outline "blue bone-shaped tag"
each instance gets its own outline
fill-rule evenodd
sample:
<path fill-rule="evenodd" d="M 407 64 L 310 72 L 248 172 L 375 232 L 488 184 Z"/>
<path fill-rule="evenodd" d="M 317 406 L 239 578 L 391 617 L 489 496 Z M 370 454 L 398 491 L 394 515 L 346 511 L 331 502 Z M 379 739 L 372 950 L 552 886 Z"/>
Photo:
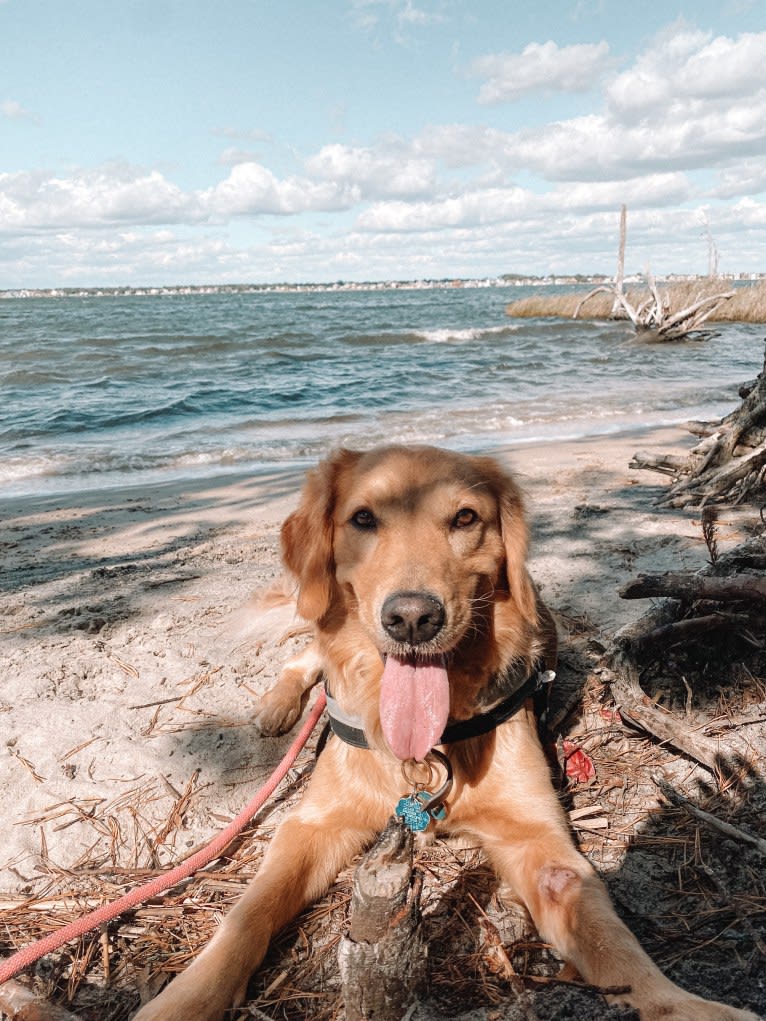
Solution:
<path fill-rule="evenodd" d="M 419 791 L 408 796 L 401 798 L 396 807 L 395 813 L 412 832 L 422 832 L 427 828 L 432 820 L 443 820 L 446 816 L 446 810 L 440 802 L 432 805 L 428 804 L 433 800 L 433 795 L 427 791 Z"/>
<path fill-rule="evenodd" d="M 426 812 L 413 794 L 400 799 L 396 806 L 395 812 L 397 817 L 413 832 L 421 832 L 425 830 L 430 823 L 431 819 L 427 811 Z"/>

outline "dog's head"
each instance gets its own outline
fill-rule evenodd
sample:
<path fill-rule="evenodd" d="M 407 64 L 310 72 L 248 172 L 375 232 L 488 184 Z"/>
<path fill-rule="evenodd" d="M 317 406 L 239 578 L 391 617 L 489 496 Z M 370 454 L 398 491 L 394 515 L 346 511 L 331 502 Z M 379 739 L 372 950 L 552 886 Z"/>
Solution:
<path fill-rule="evenodd" d="M 456 708 L 453 691 L 451 708 L 448 673 L 456 673 L 469 654 L 479 674 L 498 644 L 498 628 L 504 628 L 512 643 L 520 644 L 537 623 L 537 598 L 525 566 L 528 538 L 520 494 L 513 480 L 490 458 L 472 457 L 430 447 L 392 446 L 363 453 L 341 450 L 320 464 L 307 478 L 298 509 L 285 522 L 282 532 L 283 559 L 298 581 L 298 610 L 305 617 L 328 629 L 350 618 L 381 656 L 381 722 L 389 744 L 401 758 L 422 758 Z M 525 654 L 525 649 L 509 649 L 510 656 Z"/>

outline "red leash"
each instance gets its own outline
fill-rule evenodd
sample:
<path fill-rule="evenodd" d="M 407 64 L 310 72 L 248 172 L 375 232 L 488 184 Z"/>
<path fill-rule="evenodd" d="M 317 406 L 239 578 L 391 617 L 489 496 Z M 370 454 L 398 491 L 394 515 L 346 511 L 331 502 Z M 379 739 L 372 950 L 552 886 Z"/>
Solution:
<path fill-rule="evenodd" d="M 217 858 L 227 846 L 244 828 L 253 816 L 274 792 L 293 764 L 314 728 L 325 706 L 325 691 L 321 691 L 303 727 L 270 778 L 228 826 L 204 848 L 192 855 L 182 863 L 143 885 L 135 888 L 114 902 L 103 905 L 0 962 L 0 985 L 14 977 L 45 955 L 58 949 L 66 943 L 77 938 L 126 911 L 156 896 L 185 879 Z"/>

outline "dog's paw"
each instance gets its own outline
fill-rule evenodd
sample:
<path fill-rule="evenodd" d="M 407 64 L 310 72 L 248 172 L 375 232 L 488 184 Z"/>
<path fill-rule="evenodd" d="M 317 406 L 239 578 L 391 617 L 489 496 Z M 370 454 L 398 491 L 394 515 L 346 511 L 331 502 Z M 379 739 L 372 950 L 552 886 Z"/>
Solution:
<path fill-rule="evenodd" d="M 225 1008 L 209 1008 L 199 1001 L 191 1002 L 184 998 L 177 998 L 170 995 L 160 994 L 160 996 L 144 1005 L 131 1021 L 222 1021 L 225 1013 Z"/>
<path fill-rule="evenodd" d="M 261 697 L 253 721 L 255 726 L 262 735 L 268 737 L 284 735 L 294 727 L 301 715 L 303 707 L 303 699 L 286 696 L 278 685 Z"/>
<path fill-rule="evenodd" d="M 750 1011 L 726 1005 L 715 1001 L 705 1000 L 693 995 L 685 995 L 674 999 L 670 1002 L 666 1001 L 649 1006 L 643 1005 L 640 1008 L 641 1021 L 764 1021 L 761 1017 Z"/>
<path fill-rule="evenodd" d="M 155 997 L 142 1006 L 131 1021 L 223 1021 L 234 1002 L 243 1002 L 247 982 L 241 981 L 239 996 L 232 996 L 228 990 L 234 987 L 230 981 L 224 981 L 228 977 L 219 973 L 210 975 L 207 967 L 199 967 L 199 959 L 185 971 L 179 974 Z"/>

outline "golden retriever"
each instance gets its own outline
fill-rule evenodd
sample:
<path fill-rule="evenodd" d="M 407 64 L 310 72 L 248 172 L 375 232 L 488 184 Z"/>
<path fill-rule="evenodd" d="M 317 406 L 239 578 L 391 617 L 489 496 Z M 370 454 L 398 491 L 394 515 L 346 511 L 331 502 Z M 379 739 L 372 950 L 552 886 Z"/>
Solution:
<path fill-rule="evenodd" d="M 425 447 L 392 446 L 363 453 L 340 450 L 309 473 L 298 507 L 282 528 L 283 559 L 295 580 L 299 615 L 314 624 L 315 640 L 285 671 L 261 708 L 260 725 L 264 731 L 281 732 L 297 719 L 311 686 L 323 673 L 337 714 L 364 736 L 368 747 L 357 747 L 335 736 L 321 754 L 301 805 L 280 825 L 256 877 L 201 955 L 136 1016 L 141 1021 L 220 1021 L 227 1009 L 243 1000 L 249 976 L 260 963 L 275 932 L 330 887 L 340 869 L 376 837 L 408 791 L 403 776 L 437 748 L 449 761 L 454 781 L 431 827 L 442 833 L 467 833 L 480 842 L 499 876 L 526 906 L 539 932 L 589 984 L 630 990 L 614 998 L 637 1008 L 645 1021 L 755 1021 L 752 1013 L 704 1000 L 677 987 L 658 970 L 614 911 L 602 883 L 574 845 L 565 814 L 553 790 L 529 698 L 508 719 L 486 733 L 445 744 L 444 727 L 485 715 L 556 658 L 555 628 L 526 570 L 528 536 L 519 489 L 494 460 Z"/>

